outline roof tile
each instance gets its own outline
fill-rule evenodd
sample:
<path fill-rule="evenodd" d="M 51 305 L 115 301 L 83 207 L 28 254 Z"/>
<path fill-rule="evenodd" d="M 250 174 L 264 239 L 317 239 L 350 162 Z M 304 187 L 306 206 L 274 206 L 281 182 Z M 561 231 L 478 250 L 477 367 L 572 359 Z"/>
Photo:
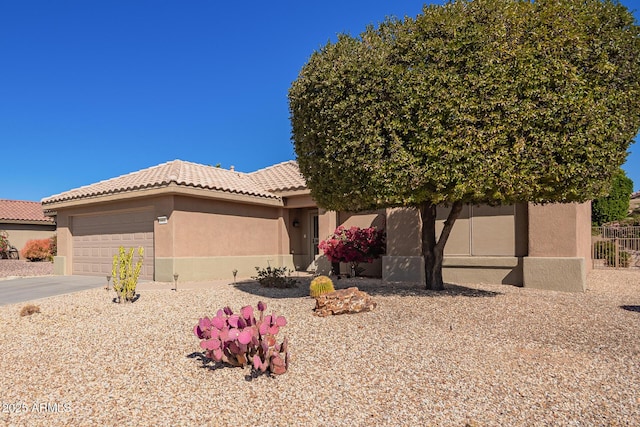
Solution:
<path fill-rule="evenodd" d="M 291 161 L 272 166 L 250 174 L 178 160 L 174 160 L 166 163 L 61 193 L 43 199 L 42 203 L 46 205 L 51 203 L 96 196 L 121 193 L 142 189 L 166 187 L 173 182 L 180 186 L 208 189 L 267 198 L 279 198 L 273 191 L 304 188 L 304 180 L 301 176 L 296 162 Z"/>
<path fill-rule="evenodd" d="M 9 200 L 0 199 L 0 221 L 27 221 L 32 222 L 34 221 L 46 223 L 53 223 L 54 219 L 43 214 L 42 206 L 40 202 Z"/>
<path fill-rule="evenodd" d="M 297 162 L 290 160 L 257 171 L 249 174 L 250 177 L 263 188 L 268 191 L 275 192 L 282 191 L 306 189 L 306 182 L 299 169 Z"/>

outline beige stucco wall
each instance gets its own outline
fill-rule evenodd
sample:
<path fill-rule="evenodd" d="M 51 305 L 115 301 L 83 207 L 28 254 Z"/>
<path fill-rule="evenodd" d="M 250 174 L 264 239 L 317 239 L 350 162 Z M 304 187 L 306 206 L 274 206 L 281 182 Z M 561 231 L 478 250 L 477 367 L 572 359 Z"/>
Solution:
<path fill-rule="evenodd" d="M 47 239 L 51 237 L 55 234 L 56 228 L 56 224 L 30 224 L 8 223 L 0 223 L 0 230 L 3 230 L 7 232 L 8 239 L 10 244 L 20 251 L 23 249 L 27 241 L 37 239 Z"/>
<path fill-rule="evenodd" d="M 529 225 L 530 229 L 529 242 L 529 256 L 536 257 L 570 257 L 581 256 L 588 253 L 588 243 L 586 253 L 583 250 L 582 238 L 580 234 L 584 231 L 581 225 L 584 221 L 587 209 L 590 224 L 590 203 L 580 204 L 563 204 L 529 205 Z M 590 240 L 590 230 L 585 236 Z"/>
<path fill-rule="evenodd" d="M 167 216 L 167 224 L 161 224 L 155 219 L 154 227 L 155 281 L 173 281 L 173 274 L 178 273 L 181 280 L 200 280 L 226 278 L 235 268 L 239 277 L 247 277 L 255 274 L 255 267 L 284 266 L 294 269 L 289 239 L 292 219 L 288 210 L 277 206 L 263 206 L 227 201 L 171 195 L 167 195 L 69 208 L 58 210 L 58 237 L 59 253 L 54 262 L 55 274 L 71 274 L 73 258 L 72 239 L 69 218 L 79 215 L 98 214 L 147 208 L 153 210 L 155 218 Z"/>
<path fill-rule="evenodd" d="M 465 205 L 455 224 L 445 247 L 445 259 L 443 263 L 443 275 L 446 282 L 488 282 L 522 285 L 522 264 L 521 259 L 527 253 L 527 206 L 523 204 L 493 207 Z M 416 209 L 402 208 L 387 209 L 387 253 L 382 262 L 382 276 L 387 281 L 424 281 L 424 265 L 421 254 L 419 213 Z M 437 211 L 436 231 L 439 236 L 450 209 L 439 207 Z"/>
<path fill-rule="evenodd" d="M 551 289 L 567 291 L 584 291 L 586 284 L 586 274 L 591 268 L 591 257 L 590 253 L 591 237 L 591 202 L 579 203 L 537 205 L 529 204 L 529 257 L 524 262 L 525 286 L 544 289 Z"/>
<path fill-rule="evenodd" d="M 289 253 L 288 243 L 284 246 L 284 237 L 288 238 L 281 208 L 276 208 L 181 197 L 176 197 L 174 208 L 170 220 L 173 226 L 174 239 L 173 245 L 175 257 L 188 257 L 197 254 L 201 257 L 234 255 L 245 256 Z"/>

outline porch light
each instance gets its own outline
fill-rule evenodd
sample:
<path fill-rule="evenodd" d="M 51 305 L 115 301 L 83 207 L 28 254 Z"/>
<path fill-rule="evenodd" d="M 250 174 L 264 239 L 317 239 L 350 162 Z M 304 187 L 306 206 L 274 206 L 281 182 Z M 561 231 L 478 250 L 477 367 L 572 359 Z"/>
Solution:
<path fill-rule="evenodd" d="M 294 219 L 292 224 L 294 228 L 295 226 L 296 228 L 300 226 L 300 223 L 298 219 Z"/>
<path fill-rule="evenodd" d="M 167 216 L 159 216 L 157 219 L 159 224 L 166 224 L 168 223 L 168 219 Z"/>
<path fill-rule="evenodd" d="M 171 290 L 177 291 L 177 284 L 179 275 L 176 272 L 174 275 L 173 273 L 174 284 L 174 288 Z"/>

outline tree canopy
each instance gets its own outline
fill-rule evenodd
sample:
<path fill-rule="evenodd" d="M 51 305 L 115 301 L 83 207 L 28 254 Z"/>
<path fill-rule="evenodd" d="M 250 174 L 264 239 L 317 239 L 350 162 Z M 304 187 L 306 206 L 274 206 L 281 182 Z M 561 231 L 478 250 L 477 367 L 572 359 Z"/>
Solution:
<path fill-rule="evenodd" d="M 606 223 L 625 219 L 628 215 L 630 204 L 630 198 L 633 191 L 633 181 L 628 177 L 623 169 L 619 169 L 617 173 L 614 175 L 607 195 L 597 199 L 592 202 L 592 223 L 599 226 Z"/>
<path fill-rule="evenodd" d="M 617 2 L 596 0 L 542 0 L 533 2 L 520 0 L 460 0 L 440 6 L 426 6 L 418 17 L 386 21 L 376 27 L 371 26 L 358 37 L 342 35 L 313 54 L 289 90 L 292 137 L 300 168 L 315 199 L 322 207 L 337 210 L 360 210 L 396 206 L 418 206 L 429 235 L 436 205 L 451 205 L 453 210 L 438 242 L 423 233 L 423 252 L 426 258 L 432 250 L 438 256 L 463 203 L 504 204 L 518 202 L 582 202 L 605 194 L 610 179 L 625 159 L 629 145 L 640 127 L 640 30 L 630 12 Z"/>

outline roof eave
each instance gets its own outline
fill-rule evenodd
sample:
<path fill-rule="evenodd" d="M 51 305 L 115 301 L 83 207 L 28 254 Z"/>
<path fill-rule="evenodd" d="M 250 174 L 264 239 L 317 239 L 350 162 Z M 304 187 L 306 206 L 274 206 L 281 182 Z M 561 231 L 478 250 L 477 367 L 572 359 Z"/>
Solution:
<path fill-rule="evenodd" d="M 311 192 L 308 188 L 304 187 L 306 188 L 289 189 L 281 190 L 275 190 L 271 192 L 281 197 L 289 197 L 296 196 L 307 195 L 311 194 Z"/>
<path fill-rule="evenodd" d="M 0 219 L 0 223 L 5 224 L 12 224 L 35 225 L 55 225 L 55 221 L 51 220 L 30 220 L 8 219 Z"/>
<path fill-rule="evenodd" d="M 279 207 L 283 206 L 283 201 L 281 197 L 268 197 L 257 195 L 252 195 L 240 193 L 196 187 L 182 186 L 173 182 L 169 184 L 161 187 L 143 188 L 111 193 L 88 196 L 51 202 L 42 202 L 44 212 L 50 212 L 61 209 L 66 208 L 126 200 L 134 198 L 170 195 L 186 195 L 201 198 L 230 201 L 241 203 L 268 206 L 274 206 Z"/>

